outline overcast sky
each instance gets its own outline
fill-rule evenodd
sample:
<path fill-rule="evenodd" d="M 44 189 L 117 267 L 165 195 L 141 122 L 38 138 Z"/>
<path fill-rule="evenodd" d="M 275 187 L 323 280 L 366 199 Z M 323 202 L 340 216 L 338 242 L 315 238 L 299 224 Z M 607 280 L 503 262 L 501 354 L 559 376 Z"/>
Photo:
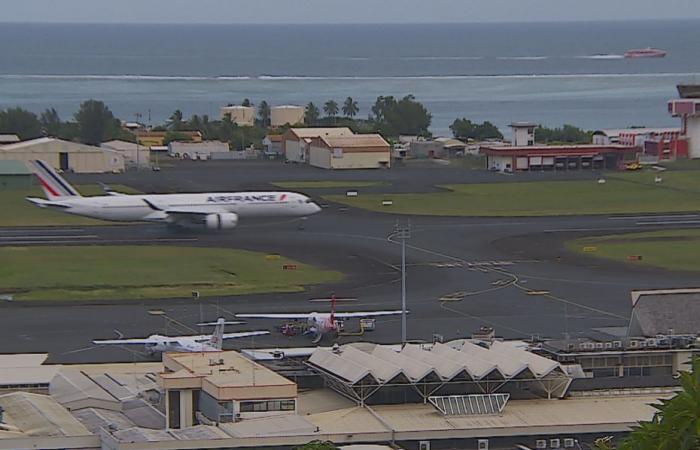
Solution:
<path fill-rule="evenodd" d="M 484 22 L 610 20 L 691 18 L 700 18 L 700 0 L 0 0 L 1 7 L 0 22 L 100 22 L 123 23 L 397 23 L 430 22 Z"/>

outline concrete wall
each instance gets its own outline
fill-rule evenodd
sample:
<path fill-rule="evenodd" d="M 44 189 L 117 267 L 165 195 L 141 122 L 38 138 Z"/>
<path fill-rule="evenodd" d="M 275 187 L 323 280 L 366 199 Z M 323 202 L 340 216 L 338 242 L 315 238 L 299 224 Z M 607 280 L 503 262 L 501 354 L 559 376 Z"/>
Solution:
<path fill-rule="evenodd" d="M 700 116 L 687 117 L 687 134 L 689 142 L 689 158 L 700 158 Z"/>
<path fill-rule="evenodd" d="M 322 168 L 327 169 L 331 169 L 331 160 L 330 151 L 324 147 L 320 147 L 312 145 L 310 148 L 309 157 L 309 164 L 313 166 Z"/>
<path fill-rule="evenodd" d="M 332 169 L 365 169 L 390 167 L 390 152 L 388 151 L 376 152 L 343 152 L 342 157 L 338 158 L 331 156 L 330 163 Z M 387 164 L 381 164 L 380 161 L 385 161 Z"/>
<path fill-rule="evenodd" d="M 301 142 L 297 140 L 286 140 L 284 148 L 285 148 L 285 156 L 288 161 L 297 162 L 304 162 L 303 155 L 303 146 Z"/>

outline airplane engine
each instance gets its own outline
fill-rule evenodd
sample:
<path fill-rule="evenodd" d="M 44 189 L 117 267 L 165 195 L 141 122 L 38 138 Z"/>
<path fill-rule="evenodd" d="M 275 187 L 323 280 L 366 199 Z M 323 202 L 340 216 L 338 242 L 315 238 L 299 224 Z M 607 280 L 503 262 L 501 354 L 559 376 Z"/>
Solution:
<path fill-rule="evenodd" d="M 216 230 L 231 229 L 237 226 L 238 220 L 238 215 L 234 213 L 215 213 L 206 215 L 204 223 L 206 228 L 212 230 Z"/>

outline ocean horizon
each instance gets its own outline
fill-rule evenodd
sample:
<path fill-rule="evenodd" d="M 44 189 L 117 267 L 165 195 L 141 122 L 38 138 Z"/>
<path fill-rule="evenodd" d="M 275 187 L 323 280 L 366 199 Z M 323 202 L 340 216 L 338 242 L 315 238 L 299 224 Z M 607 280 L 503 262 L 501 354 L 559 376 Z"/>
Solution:
<path fill-rule="evenodd" d="M 676 95 L 675 84 L 700 80 L 700 56 L 693 43 L 700 20 L 607 22 L 347 25 L 234 25 L 4 24 L 0 29 L 0 108 L 21 106 L 36 112 L 54 106 L 64 118 L 71 116 L 81 101 L 90 98 L 102 99 L 122 120 L 132 120 L 138 112 L 155 124 L 165 121 L 174 110 L 217 117 L 220 106 L 249 98 L 255 104 L 264 100 L 273 105 L 315 103 L 320 106 L 330 98 L 340 102 L 349 95 L 360 103 L 360 117 L 366 116 L 377 95 L 414 95 L 433 113 L 433 133 L 447 136 L 450 122 L 462 116 L 477 121 L 490 120 L 504 130 L 511 121 L 528 120 L 554 127 L 569 123 L 589 129 L 635 126 L 673 126 L 678 122 L 666 113 L 666 101 Z M 626 49 L 657 47 L 669 52 L 665 59 L 625 59 Z"/>

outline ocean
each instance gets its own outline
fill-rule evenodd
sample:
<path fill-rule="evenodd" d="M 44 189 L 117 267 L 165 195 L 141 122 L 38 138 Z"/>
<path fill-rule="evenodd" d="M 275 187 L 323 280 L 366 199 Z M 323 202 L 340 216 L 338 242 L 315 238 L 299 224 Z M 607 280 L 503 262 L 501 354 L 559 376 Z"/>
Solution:
<path fill-rule="evenodd" d="M 359 101 L 361 118 L 366 116 L 377 95 L 413 95 L 433 113 L 433 134 L 449 135 L 449 125 L 456 117 L 491 121 L 505 131 L 510 121 L 533 121 L 554 127 L 569 123 L 589 129 L 635 126 L 673 126 L 679 123 L 666 112 L 666 101 L 676 95 L 675 86 L 677 82 L 700 81 L 699 21 L 687 21 L 503 24 L 308 25 L 128 25 L 0 24 L 0 108 L 18 105 L 37 112 L 53 106 L 64 119 L 70 117 L 83 99 L 100 98 L 123 120 L 133 120 L 138 112 L 153 124 L 162 123 L 177 108 L 189 114 L 218 116 L 219 106 L 249 98 L 255 104 L 266 99 L 271 105 L 315 103 L 320 106 L 331 97 L 340 103 L 349 95 Z M 624 59 L 623 54 L 627 49 L 650 47 L 667 49 L 668 57 L 660 59 Z"/>

